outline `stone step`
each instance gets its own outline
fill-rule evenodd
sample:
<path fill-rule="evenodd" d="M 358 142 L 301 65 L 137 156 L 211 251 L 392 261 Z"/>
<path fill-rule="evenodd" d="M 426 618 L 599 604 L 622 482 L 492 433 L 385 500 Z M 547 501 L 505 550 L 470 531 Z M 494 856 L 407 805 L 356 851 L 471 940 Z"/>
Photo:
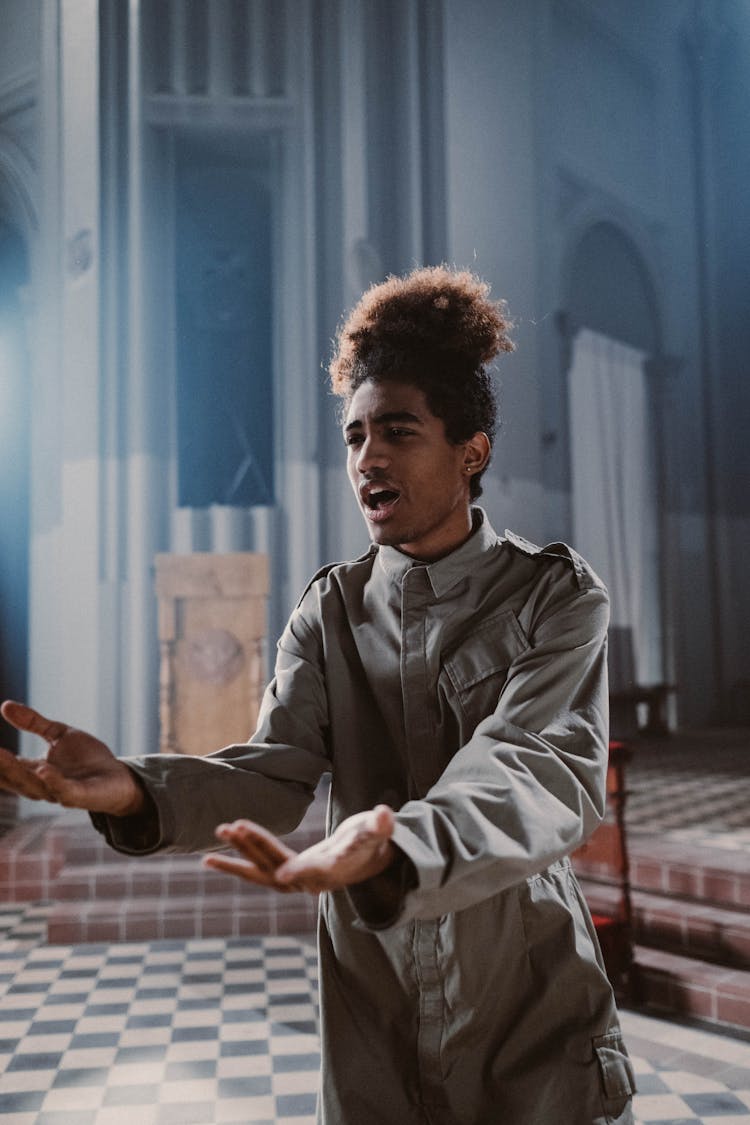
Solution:
<path fill-rule="evenodd" d="M 24 902 L 48 899 L 55 879 L 65 862 L 65 851 L 56 840 L 50 837 L 50 830 L 55 820 L 54 815 L 40 815 L 20 822 L 11 829 L 0 840 L 0 900 L 7 902 Z"/>
<path fill-rule="evenodd" d="M 638 1005 L 662 1014 L 666 1013 L 680 1017 L 693 1019 L 722 1030 L 736 1032 L 750 1032 L 750 971 L 718 965 L 658 949 L 636 946 L 634 972 L 634 997 Z"/>
<path fill-rule="evenodd" d="M 48 919 L 48 942 L 67 944 L 82 942 L 223 936 L 310 932 L 316 927 L 317 899 L 301 894 L 280 895 L 202 868 L 199 855 L 163 855 L 129 857 L 113 851 L 91 826 L 86 814 L 73 813 L 35 818 L 22 822 L 0 841 L 0 894 L 6 902 L 47 900 L 53 903 Z M 320 840 L 325 830 L 325 794 L 318 796 L 300 828 L 283 839 L 298 851 Z"/>
<path fill-rule="evenodd" d="M 750 912 L 635 890 L 631 895 L 635 941 L 643 945 L 742 969 L 750 969 Z M 620 898 L 616 888 L 580 879 L 581 887 L 591 910 L 595 913 L 611 914 L 618 904 Z"/>
<path fill-rule="evenodd" d="M 732 911 L 747 912 L 750 907 L 750 857 L 746 851 L 720 847 L 698 847 L 666 838 L 639 834 L 631 836 L 628 847 L 630 884 L 633 894 L 640 892 L 686 903 L 702 904 Z M 617 877 L 606 858 L 600 859 L 588 852 L 577 852 L 572 860 L 579 881 L 612 883 Z"/>
<path fill-rule="evenodd" d="M 82 898 L 90 893 L 118 895 L 132 885 L 135 894 L 153 894 L 155 886 L 163 887 L 170 874 L 176 881 L 170 891 L 187 894 L 194 883 L 186 877 L 191 868 L 196 874 L 197 886 L 202 886 L 200 862 L 197 856 L 156 855 L 137 858 L 124 856 L 109 847 L 103 837 L 92 828 L 87 814 L 72 811 L 59 814 L 35 816 L 21 822 L 0 839 L 0 900 L 7 902 L 54 900 L 60 895 L 67 899 Z M 320 840 L 325 833 L 325 794 L 316 799 L 299 828 L 282 839 L 292 848 L 300 850 Z"/>
<path fill-rule="evenodd" d="M 630 833 L 628 841 L 631 886 L 636 889 L 699 902 L 713 903 L 728 908 L 746 910 L 750 909 L 750 860 L 746 851 L 714 846 L 702 846 L 657 834 Z"/>
<path fill-rule="evenodd" d="M 298 893 L 282 894 L 248 886 L 234 892 L 204 896 L 194 894 L 170 897 L 159 895 L 119 900 L 99 900 L 74 904 L 62 902 L 55 903 L 47 916 L 47 940 L 52 944 L 72 944 L 98 942 L 155 940 L 178 938 L 232 937 L 255 934 L 309 933 L 315 930 L 317 919 L 317 897 Z"/>
<path fill-rule="evenodd" d="M 18 818 L 18 799 L 15 795 L 5 791 L 0 791 L 0 838 L 13 829 L 17 822 Z"/>
<path fill-rule="evenodd" d="M 230 877 L 204 868 L 199 856 L 163 856 L 156 855 L 139 858 L 120 857 L 120 863 L 66 864 L 55 880 L 53 888 L 55 902 L 84 903 L 96 900 L 134 900 L 159 896 L 171 899 L 193 895 L 200 898 L 226 895 Z"/>

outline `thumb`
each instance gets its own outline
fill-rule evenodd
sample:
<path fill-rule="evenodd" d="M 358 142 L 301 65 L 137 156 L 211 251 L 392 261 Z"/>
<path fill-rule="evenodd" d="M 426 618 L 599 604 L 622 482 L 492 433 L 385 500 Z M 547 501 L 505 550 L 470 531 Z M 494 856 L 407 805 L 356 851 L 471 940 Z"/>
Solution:
<path fill-rule="evenodd" d="M 393 833 L 395 825 L 395 816 L 393 810 L 387 805 L 381 804 L 372 809 L 373 827 L 374 832 L 385 839 L 390 839 Z"/>
<path fill-rule="evenodd" d="M 23 729 L 21 725 L 24 715 L 30 710 L 25 704 L 10 700 L 5 700 L 0 706 L 0 713 L 6 721 L 19 729 Z"/>
<path fill-rule="evenodd" d="M 37 734 L 48 742 L 53 742 L 60 738 L 69 729 L 66 724 L 48 719 L 43 716 L 37 711 L 23 703 L 7 700 L 0 707 L 0 711 L 5 719 L 17 729 Z"/>

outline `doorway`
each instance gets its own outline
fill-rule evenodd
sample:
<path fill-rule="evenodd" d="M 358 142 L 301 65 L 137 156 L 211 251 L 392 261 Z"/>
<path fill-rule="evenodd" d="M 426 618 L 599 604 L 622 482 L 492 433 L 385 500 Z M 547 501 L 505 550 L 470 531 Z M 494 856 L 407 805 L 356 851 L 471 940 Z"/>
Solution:
<path fill-rule="evenodd" d="M 664 600 L 662 590 L 662 546 L 659 469 L 656 454 L 655 398 L 649 361 L 660 352 L 653 288 L 642 258 L 628 237 L 614 224 L 599 221 L 584 233 L 572 258 L 568 302 L 573 329 L 570 367 L 567 374 L 573 543 L 605 581 L 610 593 L 610 689 L 615 692 L 629 690 L 635 685 L 653 685 L 665 681 Z"/>

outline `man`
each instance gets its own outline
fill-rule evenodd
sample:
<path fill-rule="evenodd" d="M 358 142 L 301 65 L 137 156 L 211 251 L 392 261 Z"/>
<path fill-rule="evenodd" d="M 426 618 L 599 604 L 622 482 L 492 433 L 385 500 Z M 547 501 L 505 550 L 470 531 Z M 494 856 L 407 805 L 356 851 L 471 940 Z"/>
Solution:
<path fill-rule="evenodd" d="M 566 857 L 598 823 L 603 810 L 607 751 L 606 590 L 581 558 L 561 543 L 540 549 L 511 534 L 499 539 L 474 501 L 490 457 L 497 410 L 487 365 L 498 351 L 511 349 L 502 308 L 474 276 L 435 267 L 369 289 L 343 326 L 331 370 L 333 389 L 341 398 L 348 473 L 372 540 L 369 552 L 353 562 L 325 567 L 309 584 L 279 643 L 276 670 L 251 741 L 199 759 L 165 755 L 119 761 L 98 741 L 17 704 L 4 705 L 6 719 L 47 739 L 51 749 L 43 764 L 3 757 L 5 784 L 19 793 L 87 808 L 112 845 L 131 854 L 210 849 L 217 839 L 240 854 L 207 856 L 207 865 L 270 887 L 322 893 L 320 917 L 322 1075 L 318 1117 L 322 1125 L 619 1125 L 631 1122 L 632 1075 L 590 919 Z M 273 835 L 297 826 L 324 771 L 332 772 L 328 839 L 296 856 Z"/>

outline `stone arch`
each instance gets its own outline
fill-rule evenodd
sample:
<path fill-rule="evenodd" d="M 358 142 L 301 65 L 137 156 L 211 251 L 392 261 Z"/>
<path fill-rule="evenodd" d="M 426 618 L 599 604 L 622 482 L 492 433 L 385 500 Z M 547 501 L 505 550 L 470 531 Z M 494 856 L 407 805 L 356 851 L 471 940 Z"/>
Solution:
<path fill-rule="evenodd" d="M 616 223 L 609 220 L 600 220 L 590 224 L 579 236 L 568 257 L 565 281 L 565 308 L 573 325 L 588 327 L 641 350 L 653 356 L 660 351 L 661 319 L 654 285 L 646 261 L 631 237 Z"/>
<path fill-rule="evenodd" d="M 599 192 L 585 192 L 575 207 L 568 213 L 564 227 L 558 278 L 559 307 L 564 313 L 560 326 L 566 336 L 584 325 L 645 351 L 655 357 L 661 356 L 664 346 L 664 335 L 661 269 L 656 246 L 654 228 L 643 222 L 633 212 Z"/>

